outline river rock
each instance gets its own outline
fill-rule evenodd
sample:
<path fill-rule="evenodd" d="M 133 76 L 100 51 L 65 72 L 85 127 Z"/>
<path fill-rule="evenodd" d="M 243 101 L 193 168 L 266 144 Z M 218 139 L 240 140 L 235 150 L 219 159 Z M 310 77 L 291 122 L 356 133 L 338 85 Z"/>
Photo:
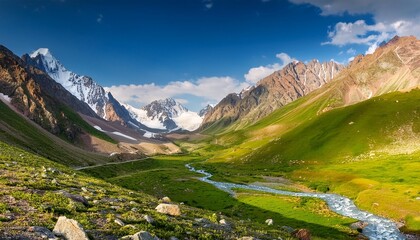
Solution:
<path fill-rule="evenodd" d="M 309 230 L 305 229 L 298 229 L 293 232 L 293 235 L 300 240 L 311 240 L 311 235 Z"/>
<path fill-rule="evenodd" d="M 266 224 L 270 226 L 273 225 L 273 219 L 267 219 L 265 222 Z"/>
<path fill-rule="evenodd" d="M 89 239 L 82 226 L 75 220 L 66 218 L 65 216 L 60 216 L 53 230 L 53 233 L 58 236 L 62 236 L 67 240 L 89 240 Z"/>
<path fill-rule="evenodd" d="M 159 238 L 155 237 L 152 236 L 149 232 L 145 231 L 142 231 L 138 232 L 133 235 L 132 235 L 131 239 L 134 240 L 159 240 Z"/>
<path fill-rule="evenodd" d="M 157 211 L 157 212 L 173 216 L 177 216 L 181 215 L 181 211 L 178 205 L 173 204 L 169 204 L 164 203 L 160 204 L 155 208 Z"/>
<path fill-rule="evenodd" d="M 358 232 L 362 232 L 362 231 L 368 224 L 368 223 L 360 221 L 353 223 L 350 225 L 351 230 L 352 229 L 354 229 L 358 231 Z"/>

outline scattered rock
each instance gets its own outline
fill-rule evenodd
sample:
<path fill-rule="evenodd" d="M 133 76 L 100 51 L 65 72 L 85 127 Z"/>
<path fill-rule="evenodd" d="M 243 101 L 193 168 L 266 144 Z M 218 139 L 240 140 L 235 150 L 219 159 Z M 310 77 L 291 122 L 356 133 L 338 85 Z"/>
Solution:
<path fill-rule="evenodd" d="M 221 219 L 219 222 L 219 224 L 224 225 L 229 225 L 227 221 L 225 219 Z"/>
<path fill-rule="evenodd" d="M 36 235 L 40 235 L 41 238 L 52 240 L 53 239 L 58 239 L 50 230 L 44 227 L 37 226 L 33 226 L 28 228 L 28 232 L 32 232 L 38 234 Z"/>
<path fill-rule="evenodd" d="M 160 198 L 160 202 L 165 203 L 171 203 L 171 199 L 168 197 L 167 196 L 163 197 L 161 200 Z"/>
<path fill-rule="evenodd" d="M 132 236 L 131 235 L 128 235 L 124 236 L 118 239 L 121 240 L 132 240 Z"/>
<path fill-rule="evenodd" d="M 154 223 L 154 219 L 149 215 L 144 215 L 144 217 L 143 217 L 148 223 L 153 224 Z"/>
<path fill-rule="evenodd" d="M 98 200 L 93 200 L 93 204 L 97 204 L 101 201 Z"/>
<path fill-rule="evenodd" d="M 305 229 L 298 229 L 293 232 L 293 235 L 300 240 L 311 240 L 311 235 L 309 230 Z"/>
<path fill-rule="evenodd" d="M 134 201 L 130 201 L 129 204 L 131 205 L 133 205 L 138 204 Z"/>
<path fill-rule="evenodd" d="M 133 212 L 138 212 L 138 208 L 135 208 L 135 207 L 130 210 Z"/>
<path fill-rule="evenodd" d="M 273 225 L 273 219 L 267 219 L 265 222 L 266 224 L 270 226 Z"/>
<path fill-rule="evenodd" d="M 145 231 L 142 231 L 138 232 L 133 235 L 132 235 L 131 239 L 134 240 L 159 240 L 159 238 L 155 237 L 152 236 L 149 232 Z"/>
<path fill-rule="evenodd" d="M 125 223 L 121 220 L 117 218 L 117 219 L 114 220 L 115 223 L 121 226 L 125 226 Z"/>
<path fill-rule="evenodd" d="M 88 189 L 85 187 L 83 187 L 80 189 L 84 192 L 88 192 Z"/>
<path fill-rule="evenodd" d="M 69 219 L 64 216 L 60 216 L 53 230 L 53 233 L 58 236 L 62 236 L 67 240 L 89 240 L 89 239 L 82 226 L 76 221 L 72 219 Z"/>
<path fill-rule="evenodd" d="M 289 233 L 293 233 L 295 230 L 295 229 L 289 226 L 282 226 L 281 229 Z"/>
<path fill-rule="evenodd" d="M 173 236 L 168 239 L 170 240 L 179 240 L 179 239 Z"/>
<path fill-rule="evenodd" d="M 420 197 L 416 197 L 416 200 L 420 200 Z"/>
<path fill-rule="evenodd" d="M 352 125 L 355 123 L 352 121 L 347 124 Z"/>
<path fill-rule="evenodd" d="M 362 232 L 362 231 L 368 224 L 368 223 L 360 221 L 353 223 L 350 225 L 351 230 L 352 229 L 354 229 L 358 231 L 358 232 Z"/>
<path fill-rule="evenodd" d="M 52 184 L 57 185 L 58 183 L 58 181 L 54 178 L 51 182 Z"/>
<path fill-rule="evenodd" d="M 163 204 L 159 204 L 155 209 L 157 210 L 157 212 L 173 216 L 177 216 L 181 215 L 181 212 L 179 206 L 174 204 L 169 204 L 161 203 Z"/>
<path fill-rule="evenodd" d="M 236 240 L 259 240 L 259 239 L 252 237 L 247 236 L 239 238 Z"/>
<path fill-rule="evenodd" d="M 84 197 L 80 195 L 71 194 L 66 191 L 62 190 L 61 190 L 56 193 L 59 193 L 66 197 L 71 199 L 72 200 L 76 202 L 79 202 L 85 205 L 86 206 L 88 206 L 89 205 L 88 200 Z"/>

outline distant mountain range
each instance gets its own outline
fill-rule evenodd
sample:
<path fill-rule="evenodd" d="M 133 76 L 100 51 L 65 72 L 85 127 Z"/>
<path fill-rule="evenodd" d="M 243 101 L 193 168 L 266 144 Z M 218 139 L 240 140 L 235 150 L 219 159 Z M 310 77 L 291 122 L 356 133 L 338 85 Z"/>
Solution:
<path fill-rule="evenodd" d="M 100 117 L 106 120 L 119 122 L 123 125 L 151 132 L 159 132 L 179 130 L 187 130 L 192 131 L 198 128 L 202 122 L 202 118 L 196 113 L 190 111 L 173 99 L 167 99 L 155 101 L 139 109 L 137 109 L 127 104 L 122 104 L 101 86 L 90 77 L 77 74 L 66 69 L 52 54 L 47 48 L 40 48 L 29 55 L 27 54 L 22 57 L 26 63 L 45 72 L 53 79 L 80 100 L 84 102 Z"/>

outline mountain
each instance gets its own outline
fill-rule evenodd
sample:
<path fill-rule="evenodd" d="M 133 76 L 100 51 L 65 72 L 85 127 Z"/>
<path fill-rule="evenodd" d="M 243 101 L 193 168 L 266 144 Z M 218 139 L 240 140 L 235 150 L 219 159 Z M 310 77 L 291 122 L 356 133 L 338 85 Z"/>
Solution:
<path fill-rule="evenodd" d="M 75 97 L 59 84 L 52 79 L 45 73 L 28 65 L 4 46 L 0 46 L 0 91 L 13 106 L 20 112 L 52 133 L 63 137 L 70 141 L 75 141 L 80 133 L 85 132 L 93 134 L 109 141 L 114 141 L 106 135 L 99 132 L 82 120 L 76 112 L 95 118 L 98 117 L 87 104 L 79 100 Z"/>
<path fill-rule="evenodd" d="M 119 122 L 123 125 L 130 126 L 134 126 L 137 128 L 144 129 L 145 127 L 137 122 L 136 120 L 131 118 L 127 110 L 114 98 L 110 92 L 106 92 L 103 88 L 90 77 L 82 75 L 79 75 L 66 69 L 52 54 L 47 48 L 40 48 L 29 55 L 25 54 L 22 58 L 27 64 L 39 69 L 48 74 L 53 79 L 60 84 L 72 94 L 80 100 L 86 103 L 97 115 L 106 120 Z"/>
<path fill-rule="evenodd" d="M 166 99 L 153 101 L 153 102 L 145 106 L 140 109 L 135 108 L 129 105 L 124 105 L 128 110 L 133 118 L 150 128 L 159 129 L 169 131 L 180 129 L 191 131 L 196 130 L 200 125 L 202 121 L 202 117 L 195 112 L 190 111 L 185 107 L 181 104 L 171 98 Z"/>
<path fill-rule="evenodd" d="M 238 121 L 245 124 L 252 123 L 266 116 L 275 110 L 307 94 L 329 82 L 345 67 L 333 61 L 321 63 L 315 59 L 307 64 L 295 61 L 287 65 L 281 70 L 277 71 L 261 80 L 253 87 L 244 90 L 239 94 L 232 93 L 227 96 L 218 103 L 205 117 L 200 129 L 215 128 L 222 128 Z"/>
<path fill-rule="evenodd" d="M 199 116 L 204 118 L 207 113 L 211 111 L 214 107 L 213 105 L 208 104 L 207 106 L 200 110 L 198 114 Z"/>

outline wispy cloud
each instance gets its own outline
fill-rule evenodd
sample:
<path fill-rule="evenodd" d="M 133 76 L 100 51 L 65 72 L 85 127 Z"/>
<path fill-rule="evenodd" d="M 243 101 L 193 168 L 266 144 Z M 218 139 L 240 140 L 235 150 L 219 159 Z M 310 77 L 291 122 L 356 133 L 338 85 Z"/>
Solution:
<path fill-rule="evenodd" d="M 280 70 L 285 66 L 291 62 L 297 60 L 284 53 L 279 53 L 275 56 L 282 62 L 280 63 L 275 63 L 257 67 L 251 68 L 244 76 L 244 77 L 248 83 L 254 84 L 256 83 L 263 78 L 266 77 L 276 71 Z"/>
<path fill-rule="evenodd" d="M 204 5 L 207 9 L 211 9 L 212 8 L 214 4 L 212 0 L 203 0 Z"/>
<path fill-rule="evenodd" d="M 103 17 L 103 15 L 101 14 L 99 14 L 96 20 L 98 24 L 99 23 L 102 23 Z"/>
<path fill-rule="evenodd" d="M 229 93 L 235 92 L 239 92 L 243 89 L 249 86 L 249 84 L 242 82 L 230 77 L 204 77 L 197 80 L 183 81 L 175 81 L 161 86 L 154 83 L 148 84 L 132 85 L 117 85 L 105 88 L 106 90 L 111 92 L 118 100 L 127 103 L 135 104 L 141 106 L 149 103 L 152 101 L 169 97 L 176 98 L 179 96 L 191 95 L 199 98 L 202 100 L 203 104 L 209 102 L 218 102 Z M 184 102 L 189 101 L 185 97 L 181 97 Z"/>

